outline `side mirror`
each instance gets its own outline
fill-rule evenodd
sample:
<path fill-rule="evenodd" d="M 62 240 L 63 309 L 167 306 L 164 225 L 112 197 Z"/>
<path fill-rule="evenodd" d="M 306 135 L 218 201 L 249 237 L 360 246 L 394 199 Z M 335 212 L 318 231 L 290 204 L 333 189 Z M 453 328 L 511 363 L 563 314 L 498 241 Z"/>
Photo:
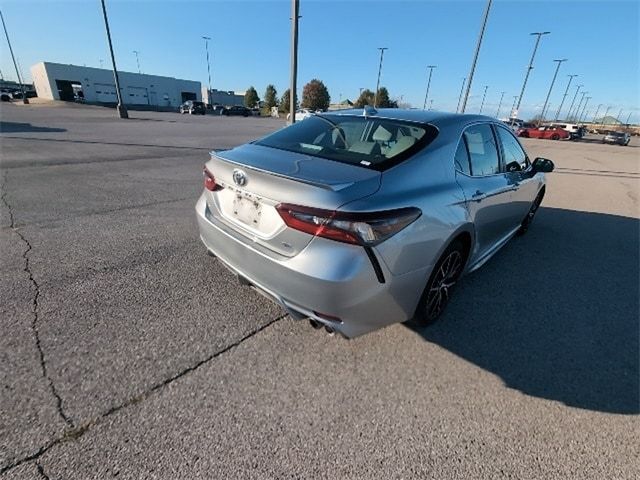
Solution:
<path fill-rule="evenodd" d="M 539 157 L 534 160 L 532 164 L 532 168 L 535 173 L 541 172 L 544 173 L 551 173 L 554 169 L 554 164 L 551 160 Z"/>

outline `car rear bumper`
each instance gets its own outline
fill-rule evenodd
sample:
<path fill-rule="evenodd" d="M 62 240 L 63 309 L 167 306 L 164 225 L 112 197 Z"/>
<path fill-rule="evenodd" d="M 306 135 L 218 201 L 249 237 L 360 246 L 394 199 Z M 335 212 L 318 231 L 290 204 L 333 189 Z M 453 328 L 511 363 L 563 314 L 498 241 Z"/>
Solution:
<path fill-rule="evenodd" d="M 379 262 L 384 278 L 384 283 L 379 282 L 371 261 L 362 247 L 342 243 L 316 237 L 297 255 L 290 258 L 270 255 L 251 245 L 209 214 L 204 195 L 196 204 L 197 218 L 202 242 L 224 265 L 240 277 L 242 283 L 249 284 L 269 298 L 279 304 L 295 319 L 311 318 L 350 338 L 357 336 L 393 323 L 405 321 L 412 316 L 426 282 L 428 267 L 398 276 L 393 276 L 382 261 Z"/>

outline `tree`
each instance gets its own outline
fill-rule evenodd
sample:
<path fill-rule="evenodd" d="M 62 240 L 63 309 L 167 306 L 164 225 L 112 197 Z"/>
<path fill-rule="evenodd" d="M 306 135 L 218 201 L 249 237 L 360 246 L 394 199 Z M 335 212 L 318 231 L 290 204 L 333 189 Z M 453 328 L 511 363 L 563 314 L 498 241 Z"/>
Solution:
<path fill-rule="evenodd" d="M 272 84 L 269 84 L 266 88 L 265 94 L 264 97 L 265 107 L 269 108 L 269 109 L 277 105 L 277 92 L 275 88 Z"/>
<path fill-rule="evenodd" d="M 279 106 L 279 110 L 285 113 L 289 113 L 290 109 L 290 89 L 286 89 L 281 98 Z M 296 109 L 298 105 L 297 99 L 296 100 Z"/>
<path fill-rule="evenodd" d="M 244 100 L 244 105 L 248 108 L 252 108 L 256 107 L 260 100 L 258 95 L 257 92 L 253 86 L 250 86 L 245 93 Z"/>
<path fill-rule="evenodd" d="M 317 79 L 313 79 L 304 86 L 302 96 L 302 107 L 313 111 L 318 110 L 324 111 L 328 109 L 330 102 L 330 96 L 328 91 L 323 82 Z"/>
<path fill-rule="evenodd" d="M 389 93 L 386 87 L 382 87 L 378 90 L 377 101 L 377 107 L 384 108 L 397 108 L 397 102 L 390 99 L 389 97 Z"/>
<path fill-rule="evenodd" d="M 373 106 L 374 100 L 374 93 L 368 89 L 364 89 L 360 94 L 358 98 L 355 103 L 355 107 L 362 108 L 367 105 Z"/>

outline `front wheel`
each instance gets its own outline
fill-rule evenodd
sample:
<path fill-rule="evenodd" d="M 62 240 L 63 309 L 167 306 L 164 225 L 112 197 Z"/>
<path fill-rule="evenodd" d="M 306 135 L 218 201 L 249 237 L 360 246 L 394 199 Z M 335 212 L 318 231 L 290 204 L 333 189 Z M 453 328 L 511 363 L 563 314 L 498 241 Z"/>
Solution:
<path fill-rule="evenodd" d="M 553 134 L 551 137 L 552 140 L 559 140 L 559 138 L 560 138 L 558 134 Z"/>
<path fill-rule="evenodd" d="M 432 272 L 421 298 L 413 318 L 410 323 L 419 327 L 428 325 L 436 321 L 444 310 L 450 299 L 454 286 L 459 279 L 463 271 L 466 258 L 466 250 L 463 244 L 460 240 L 455 240 L 445 251 L 436 264 Z"/>

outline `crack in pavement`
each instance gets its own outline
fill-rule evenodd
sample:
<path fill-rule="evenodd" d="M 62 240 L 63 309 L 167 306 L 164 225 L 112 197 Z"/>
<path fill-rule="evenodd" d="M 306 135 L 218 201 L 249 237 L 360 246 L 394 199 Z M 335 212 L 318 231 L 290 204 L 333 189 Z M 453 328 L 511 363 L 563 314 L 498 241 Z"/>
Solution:
<path fill-rule="evenodd" d="M 139 403 L 158 391 L 194 371 L 218 357 L 239 346 L 243 343 L 289 315 L 286 313 L 271 320 L 265 324 L 249 332 L 238 340 L 215 352 L 205 358 L 169 377 L 157 383 L 148 389 L 141 393 L 128 399 L 122 403 L 111 408 L 104 413 L 88 421 L 77 427 L 66 430 L 62 436 L 56 438 L 40 448 L 37 452 L 17 460 L 7 466 L 0 468 L 0 475 L 26 462 L 36 460 L 53 447 L 59 444 L 76 440 L 81 437 L 94 426 L 98 425 L 105 419 L 111 415 L 120 411 L 128 407 Z"/>
<path fill-rule="evenodd" d="M 63 409 L 63 402 L 48 372 L 45 356 L 42 347 L 38 328 L 39 314 L 39 308 L 40 286 L 34 277 L 30 267 L 29 253 L 33 248 L 31 244 L 15 225 L 13 208 L 9 203 L 6 197 L 7 193 L 6 185 L 8 174 L 6 170 L 1 189 L 2 193 L 0 199 L 6 206 L 9 213 L 9 218 L 10 222 L 9 227 L 21 240 L 26 247 L 22 254 L 24 261 L 24 266 L 23 271 L 28 274 L 29 279 L 35 290 L 32 300 L 32 315 L 31 330 L 32 330 L 39 356 L 39 360 L 43 377 L 47 382 L 56 401 L 57 410 L 60 416 L 68 426 L 74 427 L 72 420 L 65 413 Z"/>

